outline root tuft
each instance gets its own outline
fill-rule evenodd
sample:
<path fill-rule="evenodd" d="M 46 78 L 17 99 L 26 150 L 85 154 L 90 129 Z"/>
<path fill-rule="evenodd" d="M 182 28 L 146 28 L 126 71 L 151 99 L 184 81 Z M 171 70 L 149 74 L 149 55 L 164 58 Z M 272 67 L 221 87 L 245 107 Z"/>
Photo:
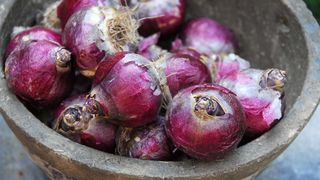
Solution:
<path fill-rule="evenodd" d="M 123 47 L 128 44 L 134 44 L 138 43 L 139 36 L 137 32 L 139 27 L 139 23 L 134 17 L 134 11 L 128 8 L 123 9 L 119 10 L 116 12 L 118 13 L 115 18 L 110 19 L 107 23 L 108 33 L 109 37 L 111 37 L 111 41 L 115 49 L 119 51 L 123 51 Z"/>

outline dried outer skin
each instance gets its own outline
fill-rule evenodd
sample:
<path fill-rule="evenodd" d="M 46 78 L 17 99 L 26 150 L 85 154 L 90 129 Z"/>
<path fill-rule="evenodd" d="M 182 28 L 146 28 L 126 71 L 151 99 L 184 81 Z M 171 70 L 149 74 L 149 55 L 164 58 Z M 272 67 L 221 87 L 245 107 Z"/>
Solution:
<path fill-rule="evenodd" d="M 144 36 L 148 36 L 152 34 L 160 32 L 162 36 L 166 37 L 174 34 L 178 31 L 180 27 L 183 22 L 185 15 L 185 11 L 186 5 L 185 0 L 126 0 L 131 7 L 138 6 L 138 17 L 143 20 L 140 28 L 139 29 L 139 33 Z"/>
<path fill-rule="evenodd" d="M 179 92 L 174 98 L 170 106 L 166 116 L 166 129 L 167 133 L 177 148 L 183 151 L 188 155 L 194 158 L 204 160 L 209 160 L 222 158 L 227 153 L 235 149 L 240 140 L 241 140 L 245 130 L 245 117 L 241 105 L 234 94 L 225 88 L 214 84 L 204 84 L 190 87 Z M 209 97 L 219 103 L 225 113 L 222 115 L 211 116 L 203 113 L 197 114 L 196 107 L 196 97 Z"/>
<path fill-rule="evenodd" d="M 104 110 L 108 109 L 108 116 L 110 120 L 119 125 L 127 127 L 140 127 L 155 121 L 161 105 L 162 97 L 155 74 L 151 71 L 152 62 L 144 58 L 143 56 L 135 54 L 122 52 L 115 55 L 99 64 L 93 84 L 93 90 L 89 94 L 99 102 Z"/>
<path fill-rule="evenodd" d="M 8 57 L 5 64 L 5 74 L 9 88 L 18 96 L 27 102 L 39 108 L 53 106 L 59 103 L 67 96 L 68 96 L 72 89 L 74 76 L 74 75 L 69 63 L 64 67 L 59 67 L 58 61 L 62 58 L 58 53 L 66 50 L 58 44 L 51 41 L 41 40 L 39 41 L 29 41 L 26 43 L 19 45 Z M 67 56 L 71 54 L 64 54 Z M 70 57 L 68 57 L 69 61 Z"/>
<path fill-rule="evenodd" d="M 21 44 L 33 40 L 44 40 L 53 41 L 59 44 L 61 44 L 61 35 L 47 28 L 39 27 L 31 27 L 33 28 L 28 28 L 25 30 L 17 34 L 12 38 L 7 47 L 5 53 L 5 57 L 8 57 L 15 48 Z"/>
<path fill-rule="evenodd" d="M 230 54 L 212 55 L 212 56 L 205 58 L 204 59 L 205 63 L 210 71 L 214 82 L 218 82 L 223 79 L 225 79 L 229 77 L 231 77 L 240 72 L 250 68 L 250 64 L 247 60 L 243 59 L 237 55 L 232 53 Z"/>
<path fill-rule="evenodd" d="M 87 95 L 85 94 L 80 94 L 82 95 L 77 95 L 69 97 L 60 103 L 59 105 L 55 110 L 54 115 L 54 119 L 58 119 L 59 117 L 63 112 L 64 111 L 69 107 L 72 106 L 83 106 L 86 101 L 87 97 L 86 99 Z"/>
<path fill-rule="evenodd" d="M 207 62 L 202 60 L 204 59 L 202 58 L 207 58 L 207 56 L 202 55 L 194 49 L 190 48 L 187 48 L 175 49 L 173 47 L 172 52 L 173 53 L 187 55 L 192 56 L 194 58 L 199 59 L 203 62 Z"/>
<path fill-rule="evenodd" d="M 247 139 L 253 139 L 261 135 L 269 130 L 282 118 L 285 106 L 282 92 L 275 90 L 271 88 L 262 88 L 260 85 L 261 79 L 266 71 L 254 69 L 248 69 L 231 76 L 224 79 L 220 80 L 219 84 L 228 88 L 236 93 L 244 109 L 246 116 L 246 121 L 247 129 L 245 135 Z"/>
<path fill-rule="evenodd" d="M 167 81 L 167 84 L 170 90 L 172 96 L 174 96 L 181 90 L 191 86 L 200 84 L 209 83 L 211 82 L 211 77 L 209 72 L 206 66 L 202 63 L 200 59 L 195 58 L 192 56 L 184 54 L 180 54 L 178 51 L 178 53 L 170 55 L 168 59 L 167 57 L 164 63 L 165 63 L 165 73 Z"/>
<path fill-rule="evenodd" d="M 231 31 L 222 25 L 215 21 L 209 18 L 203 18 L 198 18 L 190 21 L 184 28 L 184 29 L 180 35 L 181 40 L 178 38 L 173 44 L 173 50 L 180 49 L 178 48 L 185 47 L 192 48 L 198 51 L 199 53 L 204 54 L 209 56 L 215 54 L 219 54 L 226 53 L 224 54 L 234 53 L 237 47 L 237 44 L 234 36 Z"/>
<path fill-rule="evenodd" d="M 167 136 L 163 125 L 159 123 L 156 123 L 148 126 L 135 129 L 129 128 L 119 128 L 118 133 L 116 140 L 117 148 L 117 153 L 122 156 L 125 156 L 133 158 L 137 158 L 145 160 L 158 160 L 160 161 L 171 160 L 172 156 L 171 148 L 169 144 L 169 141 Z"/>
<path fill-rule="evenodd" d="M 158 42 L 160 37 L 160 33 L 157 33 L 142 39 L 139 44 L 138 48 L 138 52 L 137 53 L 143 56 L 148 59 L 153 61 L 157 59 L 164 54 L 168 52 L 157 45 Z"/>
<path fill-rule="evenodd" d="M 62 2 L 60 4 L 57 9 L 57 14 L 61 22 L 61 27 L 63 30 L 65 26 L 70 17 L 75 13 L 83 9 L 85 9 L 94 6 L 114 6 L 117 1 L 109 0 L 62 0 Z"/>
<path fill-rule="evenodd" d="M 80 10 L 71 16 L 64 30 L 63 37 L 63 42 L 69 50 L 70 49 L 74 56 L 82 74 L 91 78 L 94 76 L 97 66 L 103 58 L 108 57 L 118 52 L 125 51 L 135 51 L 137 44 L 136 40 L 137 32 L 137 28 L 136 30 L 137 23 L 130 14 L 131 12 L 127 9 L 116 10 L 116 9 L 109 7 L 102 7 L 94 6 L 87 9 Z M 122 41 L 119 41 L 115 38 L 122 38 L 117 36 L 116 32 L 110 27 L 116 28 L 118 27 L 111 23 L 115 20 L 119 23 L 130 23 L 126 26 L 128 33 L 128 37 Z"/>

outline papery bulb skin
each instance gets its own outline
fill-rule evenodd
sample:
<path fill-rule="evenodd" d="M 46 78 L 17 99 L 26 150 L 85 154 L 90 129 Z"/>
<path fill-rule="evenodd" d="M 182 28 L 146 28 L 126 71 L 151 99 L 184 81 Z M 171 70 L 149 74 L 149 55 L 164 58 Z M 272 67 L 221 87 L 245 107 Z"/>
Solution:
<path fill-rule="evenodd" d="M 93 148 L 99 150 L 107 152 L 114 153 L 115 145 L 115 140 L 117 129 L 115 125 L 108 123 L 104 116 L 104 113 L 96 106 L 92 106 L 93 104 L 86 103 L 87 99 L 87 95 L 80 95 L 69 98 L 62 102 L 55 112 L 55 120 L 53 124 L 53 129 L 68 138 L 74 141 Z"/>
<path fill-rule="evenodd" d="M 75 13 L 81 10 L 92 7 L 93 6 L 102 6 L 113 7 L 119 4 L 116 0 L 62 0 L 58 7 L 57 8 L 57 15 L 59 18 L 61 22 L 61 27 L 63 30 L 65 26 L 70 17 Z"/>
<path fill-rule="evenodd" d="M 186 47 L 185 48 L 183 41 L 178 37 L 173 41 L 171 43 L 171 52 L 175 52 L 180 50 L 183 49 L 192 49 L 194 48 Z"/>
<path fill-rule="evenodd" d="M 55 120 L 59 118 L 59 117 L 68 107 L 73 106 L 83 106 L 85 103 L 87 99 L 87 95 L 85 94 L 80 94 L 82 95 L 77 95 L 69 97 L 62 101 L 56 109 L 55 108 L 54 114 L 54 118 Z"/>
<path fill-rule="evenodd" d="M 283 97 L 284 87 L 286 82 L 287 76 L 285 72 L 278 69 L 269 69 L 265 71 L 256 69 L 247 69 L 227 78 L 220 80 L 219 84 L 230 89 L 235 92 L 243 107 L 246 115 L 246 121 L 247 129 L 245 135 L 246 139 L 250 139 L 251 140 L 258 137 L 269 130 L 283 117 L 284 107 L 285 105 L 283 100 L 284 96 Z"/>
<path fill-rule="evenodd" d="M 139 33 L 143 36 L 148 36 L 152 34 L 160 32 L 162 37 L 167 37 L 176 33 L 179 29 L 184 20 L 185 16 L 186 6 L 185 0 L 127 0 L 128 5 L 132 7 L 138 6 L 138 15 L 139 19 L 142 19 L 142 23 L 139 29 Z"/>
<path fill-rule="evenodd" d="M 204 59 L 202 58 L 207 58 L 207 56 L 202 55 L 198 52 L 195 50 L 191 48 L 181 48 L 183 49 L 179 49 L 172 52 L 173 53 L 184 55 L 188 55 L 193 57 L 194 58 L 198 59 L 205 63 L 207 62 L 202 60 Z"/>
<path fill-rule="evenodd" d="M 61 35 L 47 28 L 39 27 L 25 28 L 21 27 L 16 27 L 13 32 L 18 31 L 20 32 L 14 34 L 7 47 L 5 53 L 5 57 L 8 57 L 15 48 L 21 44 L 26 43 L 29 41 L 36 40 L 44 40 L 56 42 L 56 43 L 61 44 Z M 22 30 L 22 31 L 20 30 L 21 28 Z"/>
<path fill-rule="evenodd" d="M 172 154 L 170 145 L 169 140 L 166 134 L 165 130 L 164 125 L 159 123 L 153 124 L 148 126 L 134 129 L 132 128 L 120 128 L 116 140 L 116 144 L 117 144 L 116 148 L 118 155 L 125 156 L 133 158 L 137 158 L 145 160 L 153 160 L 164 161 L 171 160 Z"/>
<path fill-rule="evenodd" d="M 242 138 L 245 130 L 245 116 L 241 106 L 235 95 L 230 91 L 224 87 L 212 84 L 204 84 L 190 87 L 181 91 L 174 97 L 172 102 L 169 107 L 166 117 L 166 131 L 176 147 L 184 152 L 191 157 L 202 160 L 210 160 L 223 158 L 227 153 L 235 149 Z"/>
<path fill-rule="evenodd" d="M 64 30 L 63 37 L 63 41 L 67 48 L 69 48 L 76 60 L 77 65 L 80 69 L 80 71 L 84 76 L 93 78 L 97 67 L 101 60 L 118 52 L 127 51 L 134 52 L 138 45 L 138 35 L 137 30 L 139 25 L 138 21 L 134 18 L 133 11 L 128 8 L 124 7 L 117 9 L 109 7 L 103 7 L 93 6 L 93 7 L 81 10 L 71 16 Z"/>
<path fill-rule="evenodd" d="M 52 30 L 56 32 L 61 33 L 61 22 L 59 18 L 58 17 L 57 13 L 57 9 L 59 5 L 62 1 L 63 0 L 59 0 L 49 4 L 49 5 L 46 9 L 43 14 L 39 14 L 39 19 L 41 25 Z"/>
<path fill-rule="evenodd" d="M 181 90 L 191 86 L 196 85 L 207 83 L 211 83 L 211 79 L 210 74 L 207 68 L 201 61 L 201 60 L 185 54 L 181 54 L 177 53 L 162 57 L 164 60 L 160 59 L 156 62 L 156 66 L 161 72 L 161 68 L 163 68 L 165 73 L 166 79 L 166 83 L 170 90 L 171 96 L 174 96 Z"/>
<path fill-rule="evenodd" d="M 227 55 L 226 54 L 218 55 L 213 55 L 204 59 L 205 63 L 210 71 L 212 79 L 215 81 L 213 82 L 218 82 L 223 79 L 225 79 L 229 77 L 233 77 L 236 74 L 240 72 L 250 68 L 250 63 L 246 60 L 242 58 L 235 54 L 232 53 Z"/>
<path fill-rule="evenodd" d="M 128 127 L 134 127 L 132 128 L 143 126 L 151 123 L 155 121 L 160 108 L 162 99 L 161 90 L 160 90 L 157 82 L 156 75 L 152 70 L 152 62 L 142 56 L 137 54 L 121 52 L 100 63 L 93 83 L 93 88 L 90 94 L 92 98 L 99 102 L 103 109 L 107 109 L 110 121 L 121 126 Z"/>
<path fill-rule="evenodd" d="M 5 74 L 9 88 L 19 97 L 25 101 L 38 108 L 51 107 L 61 102 L 65 97 L 69 95 L 72 89 L 73 85 L 74 73 L 71 67 L 71 53 L 60 45 L 51 41 L 42 40 L 38 41 L 31 41 L 17 46 L 13 52 L 7 57 L 5 65 Z"/>
<path fill-rule="evenodd" d="M 138 48 L 138 52 L 137 53 L 152 61 L 155 60 L 164 54 L 168 52 L 167 51 L 162 49 L 161 47 L 157 46 L 158 40 L 159 42 L 160 34 L 159 32 L 148 37 L 142 39 L 139 44 Z"/>
<path fill-rule="evenodd" d="M 196 50 L 200 53 L 210 56 L 214 54 L 225 54 L 234 53 L 237 47 L 237 43 L 233 34 L 230 30 L 212 19 L 203 17 L 204 18 L 199 18 L 189 21 L 180 35 L 180 39 L 178 38 L 175 42 L 174 40 L 172 47 L 174 51 L 178 48 L 185 47 L 191 48 Z"/>
<path fill-rule="evenodd" d="M 261 88 L 268 89 L 272 89 L 279 92 L 284 93 L 284 89 L 287 82 L 287 73 L 284 71 L 279 69 L 275 69 L 274 68 L 263 71 L 259 84 Z"/>

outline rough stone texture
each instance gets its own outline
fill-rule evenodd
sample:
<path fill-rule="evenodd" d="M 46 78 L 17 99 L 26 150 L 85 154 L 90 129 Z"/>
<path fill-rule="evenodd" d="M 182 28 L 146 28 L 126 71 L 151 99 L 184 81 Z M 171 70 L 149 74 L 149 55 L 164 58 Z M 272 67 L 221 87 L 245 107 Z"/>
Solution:
<path fill-rule="evenodd" d="M 320 41 L 318 25 L 301 0 L 246 0 L 242 1 L 236 0 L 202 0 L 196 1 L 188 0 L 190 16 L 209 16 L 214 17 L 234 30 L 240 42 L 241 55 L 248 59 L 252 60 L 253 64 L 263 68 L 273 66 L 287 70 L 290 76 L 287 94 L 288 107 L 285 118 L 273 129 L 268 133 L 253 142 L 238 149 L 223 161 L 213 162 L 188 161 L 184 162 L 163 162 L 143 161 L 135 159 L 130 159 L 100 152 L 69 141 L 45 126 L 19 102 L 15 96 L 9 92 L 4 79 L 0 79 L 0 110 L 11 129 L 28 150 L 35 162 L 45 169 L 51 177 L 84 179 L 88 177 L 95 179 L 117 178 L 122 179 L 152 178 L 159 179 L 167 178 L 172 179 L 196 178 L 209 179 L 238 179 L 249 175 L 264 167 L 284 150 L 300 132 L 311 116 L 320 98 L 320 62 Z M 0 31 L 1 43 L 0 53 L 3 54 L 3 49 L 8 41 L 10 33 L 14 25 L 30 24 L 44 1 L 38 0 L 5 0 L 0 20 Z"/>
<path fill-rule="evenodd" d="M 282 179 L 299 180 L 301 179 L 316 180 L 320 179 L 320 154 L 318 153 L 320 150 L 320 145 L 317 140 L 320 139 L 320 109 L 319 107 L 306 127 L 294 142 L 290 145 L 288 149 L 269 165 L 267 169 L 257 176 L 255 180 L 275 180 Z M 47 178 L 31 161 L 29 157 L 2 118 L 0 118 L 0 173 L 5 180 L 46 180 Z M 14 154 L 12 151 L 14 149 Z"/>
<path fill-rule="evenodd" d="M 267 169 L 256 178 L 256 180 L 276 180 L 280 179 L 285 180 L 299 180 L 303 179 L 310 180 L 320 180 L 320 146 L 319 142 L 320 136 L 320 109 L 319 107 L 308 125 L 302 132 L 294 142 L 290 145 L 288 149 L 273 162 L 270 165 Z"/>

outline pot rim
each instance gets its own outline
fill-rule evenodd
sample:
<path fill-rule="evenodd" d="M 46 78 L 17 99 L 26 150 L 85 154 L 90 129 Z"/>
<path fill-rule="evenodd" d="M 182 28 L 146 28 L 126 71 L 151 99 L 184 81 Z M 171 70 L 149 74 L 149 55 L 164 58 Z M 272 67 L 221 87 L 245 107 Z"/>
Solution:
<path fill-rule="evenodd" d="M 308 68 L 306 77 L 302 91 L 293 106 L 281 122 L 273 129 L 259 138 L 246 145 L 239 148 L 225 158 L 224 161 L 208 162 L 203 162 L 194 160 L 190 160 L 182 162 L 165 162 L 141 160 L 118 156 L 98 151 L 73 142 L 57 133 L 46 126 L 33 115 L 8 89 L 4 78 L 0 78 L 0 111 L 10 127 L 18 137 L 25 136 L 30 139 L 30 144 L 35 144 L 50 151 L 50 155 L 58 157 L 63 160 L 73 162 L 80 166 L 85 166 L 93 170 L 100 171 L 112 174 L 118 174 L 127 177 L 134 177 L 139 178 L 143 177 L 156 178 L 198 178 L 218 176 L 231 177 L 236 171 L 248 176 L 258 170 L 262 165 L 266 165 L 268 159 L 273 159 L 289 145 L 296 137 L 307 123 L 315 110 L 320 99 L 320 30 L 318 24 L 304 3 L 300 0 L 282 1 L 294 14 L 296 19 L 300 24 L 309 50 L 308 55 Z M 4 3 L 6 8 L 3 12 L 5 18 L 0 20 L 1 28 L 11 8 L 17 1 L 9 1 Z M 290 123 L 290 119 L 295 119 L 295 123 Z M 0 76 L 4 77 L 2 70 Z M 286 127 L 286 131 L 281 130 Z M 16 131 L 22 131 L 18 134 Z"/>

